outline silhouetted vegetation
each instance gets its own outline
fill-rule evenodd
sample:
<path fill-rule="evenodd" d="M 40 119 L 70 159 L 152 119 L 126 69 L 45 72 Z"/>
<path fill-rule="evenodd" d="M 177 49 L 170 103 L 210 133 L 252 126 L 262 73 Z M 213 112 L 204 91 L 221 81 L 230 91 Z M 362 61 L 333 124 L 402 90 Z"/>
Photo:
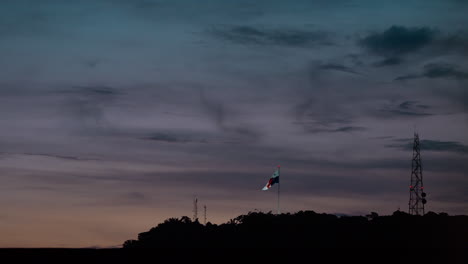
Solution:
<path fill-rule="evenodd" d="M 258 247 L 297 248 L 356 247 L 401 247 L 405 248 L 414 247 L 466 247 L 468 243 L 468 216 L 449 216 L 445 213 L 438 214 L 430 212 L 423 216 L 413 216 L 398 210 L 390 216 L 380 216 L 374 212 L 365 216 L 343 216 L 339 217 L 331 214 L 319 214 L 312 211 L 301 211 L 294 214 L 285 214 L 275 215 L 271 213 L 263 213 L 253 212 L 235 218 L 224 224 L 219 225 L 208 223 L 204 225 L 187 217 L 169 219 L 148 231 L 139 234 L 137 240 L 128 240 L 123 244 L 124 248 L 180 248 L 203 247 L 219 247 L 224 248 L 237 247 L 254 248 Z"/>

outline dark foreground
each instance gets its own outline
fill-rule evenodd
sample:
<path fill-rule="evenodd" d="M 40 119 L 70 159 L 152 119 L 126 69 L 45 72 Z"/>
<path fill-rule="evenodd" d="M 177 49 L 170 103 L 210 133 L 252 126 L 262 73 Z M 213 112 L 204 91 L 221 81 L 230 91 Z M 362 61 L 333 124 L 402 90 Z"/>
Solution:
<path fill-rule="evenodd" d="M 288 259 L 318 252 L 328 257 L 357 252 L 385 252 L 386 257 L 399 257 L 403 263 L 415 258 L 414 252 L 419 252 L 417 258 L 426 257 L 433 253 L 444 252 L 439 249 L 449 249 L 451 253 L 443 255 L 443 260 L 468 260 L 465 255 L 456 254 L 452 252 L 464 252 L 468 247 L 468 216 L 450 216 L 444 213 L 437 214 L 430 212 L 423 216 L 414 216 L 398 211 L 389 216 L 379 216 L 375 213 L 365 216 L 338 216 L 327 214 L 319 214 L 312 211 L 303 211 L 293 214 L 251 213 L 237 217 L 224 224 L 218 225 L 208 223 L 204 225 L 187 217 L 169 219 L 148 231 L 138 234 L 138 240 L 126 240 L 120 249 L 67 249 L 57 248 L 35 249 L 0 249 L 0 259 L 15 257 L 18 261 L 23 260 L 36 261 L 40 259 L 74 260 L 91 259 L 106 263 L 124 261 L 129 264 L 139 258 L 145 259 L 149 255 L 158 259 L 164 258 L 184 260 L 194 259 L 193 254 L 201 253 L 204 259 L 207 251 L 212 258 L 223 255 L 230 255 L 233 259 L 247 253 L 252 255 L 283 257 Z M 380 249 L 376 251 L 368 251 L 369 248 Z M 204 247 L 211 250 L 197 250 Z M 437 248 L 435 251 L 419 249 L 430 249 Z M 268 250 L 255 250 L 262 247 Z M 243 250 L 231 250 L 242 247 Z M 295 254 L 286 254 L 292 250 Z M 388 250 L 391 248 L 398 248 L 398 250 Z M 307 247 L 307 250 L 296 250 Z M 455 263 L 468 263 L 456 261 Z"/>
<path fill-rule="evenodd" d="M 169 219 L 148 231 L 138 234 L 138 240 L 126 240 L 122 248 L 116 249 L 0 249 L 0 260 L 15 260 L 1 263 L 162 263 L 184 263 L 201 261 L 201 263 L 263 263 L 267 261 L 290 263 L 303 262 L 328 263 L 336 261 L 351 263 L 354 258 L 360 263 L 370 262 L 397 263 L 468 263 L 468 216 L 449 216 L 443 213 L 439 214 L 429 213 L 424 216 L 412 216 L 398 211 L 390 216 L 379 216 L 374 213 L 365 217 L 360 216 L 342 217 L 326 214 L 318 214 L 312 211 L 294 213 L 277 215 L 261 213 L 251 213 L 240 216 L 224 224 L 218 225 L 211 224 L 203 225 L 197 221 L 193 222 L 187 217 Z"/>
<path fill-rule="evenodd" d="M 423 216 L 414 216 L 398 211 L 389 216 L 379 216 L 375 213 L 365 216 L 353 216 L 339 217 L 328 214 L 319 214 L 312 211 L 302 211 L 297 213 L 276 215 L 269 213 L 250 213 L 246 215 L 242 215 L 224 224 L 219 225 L 209 224 L 203 225 L 196 221 L 192 221 L 187 217 L 169 219 L 148 231 L 138 234 L 138 240 L 128 240 L 123 245 L 124 249 L 145 248 L 405 248 L 409 249 L 420 248 L 468 248 L 468 216 L 450 216 L 444 213 L 437 214 L 430 212 Z"/>

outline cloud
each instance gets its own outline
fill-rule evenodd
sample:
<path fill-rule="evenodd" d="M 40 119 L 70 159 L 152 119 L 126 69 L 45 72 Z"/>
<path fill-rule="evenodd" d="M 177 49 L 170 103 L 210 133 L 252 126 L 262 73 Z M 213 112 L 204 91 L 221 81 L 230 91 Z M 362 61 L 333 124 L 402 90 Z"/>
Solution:
<path fill-rule="evenodd" d="M 361 126 L 354 125 L 352 115 L 334 104 L 330 104 L 326 103 L 322 100 L 308 99 L 293 106 L 292 112 L 294 115 L 295 120 L 292 124 L 300 125 L 305 132 L 310 133 L 336 133 L 345 132 L 343 133 L 359 132 L 367 130 L 368 128 Z"/>
<path fill-rule="evenodd" d="M 202 105 L 206 112 L 212 119 L 219 128 L 224 129 L 225 113 L 225 108 L 223 104 L 214 101 L 209 99 L 208 98 L 203 90 L 204 89 L 200 89 L 200 100 Z"/>
<path fill-rule="evenodd" d="M 310 133 L 332 133 L 345 132 L 347 133 L 364 131 L 368 129 L 367 128 L 358 126 L 341 126 L 343 127 L 329 128 L 307 128 L 306 131 Z"/>
<path fill-rule="evenodd" d="M 389 57 L 387 58 L 386 58 L 373 64 L 376 68 L 377 67 L 394 66 L 403 63 L 403 60 L 401 58 L 395 57 Z"/>
<path fill-rule="evenodd" d="M 187 141 L 189 140 L 178 137 L 177 137 L 173 135 L 162 133 L 155 133 L 143 139 L 149 140 L 166 142 L 171 143 L 184 143 L 189 142 Z"/>
<path fill-rule="evenodd" d="M 313 45 L 330 45 L 332 44 L 329 38 L 329 34 L 323 31 L 313 31 L 293 29 L 275 29 L 251 26 L 229 26 L 227 27 L 219 27 L 210 31 L 213 36 L 239 44 L 258 45 L 272 45 L 298 47 L 305 47 Z"/>
<path fill-rule="evenodd" d="M 439 39 L 438 41 L 437 39 L 437 49 L 439 53 L 449 53 L 454 52 L 458 53 L 462 55 L 468 55 L 468 32 L 466 31 L 461 31 L 451 34 L 447 34 Z"/>
<path fill-rule="evenodd" d="M 324 64 L 319 66 L 318 68 L 324 70 L 330 70 L 339 71 L 347 73 L 356 74 L 360 74 L 351 68 L 346 66 L 345 66 L 341 64 L 335 64 L 331 63 L 329 64 Z"/>
<path fill-rule="evenodd" d="M 304 131 L 308 133 L 344 132 L 351 122 L 349 118 L 347 118 L 343 115 L 336 115 L 336 113 L 332 113 L 322 108 L 320 100 L 316 100 L 311 98 L 304 101 L 293 106 L 292 112 L 294 116 L 295 120 L 293 124 L 301 126 Z"/>
<path fill-rule="evenodd" d="M 94 58 L 92 59 L 88 59 L 83 62 L 83 65 L 89 68 L 96 68 L 102 61 L 100 59 Z"/>
<path fill-rule="evenodd" d="M 420 144 L 423 150 L 437 151 L 458 152 L 456 153 L 468 154 L 468 146 L 466 145 L 461 144 L 460 142 L 450 141 L 427 140 L 426 140 L 421 140 Z M 406 147 L 408 148 L 408 144 Z"/>
<path fill-rule="evenodd" d="M 427 109 L 431 107 L 427 105 L 425 105 L 419 104 L 418 101 L 405 101 L 399 104 L 399 108 L 402 109 L 409 110 L 417 108 L 418 109 Z"/>
<path fill-rule="evenodd" d="M 450 64 L 444 63 L 429 63 L 431 64 L 426 64 L 424 67 L 424 71 L 423 76 L 427 77 L 428 78 L 446 78 L 463 79 L 467 79 L 468 77 L 468 72 L 465 72 L 458 70 L 458 66 Z"/>
<path fill-rule="evenodd" d="M 395 66 L 407 61 L 401 58 L 417 52 L 418 54 L 428 58 L 439 56 L 449 55 L 464 56 L 468 55 L 468 31 L 449 32 L 445 33 L 437 29 L 426 27 L 407 27 L 394 25 L 382 32 L 377 32 L 371 33 L 364 37 L 358 40 L 358 44 L 365 49 L 371 54 L 385 57 L 372 65 L 378 67 Z M 398 77 L 397 80 L 404 80 L 418 78 L 422 76 L 418 74 L 409 74 L 409 75 Z M 466 74 L 454 73 L 450 76 L 460 79 L 460 76 L 466 79 Z M 438 76 L 438 68 L 434 72 L 430 72 L 424 77 Z"/>
<path fill-rule="evenodd" d="M 250 126 L 246 124 L 231 124 L 234 122 L 228 122 L 227 118 L 226 109 L 226 105 L 222 103 L 213 100 L 208 97 L 202 89 L 200 89 L 200 100 L 203 108 L 208 115 L 214 122 L 218 129 L 225 134 L 226 137 L 250 141 L 259 139 L 261 135 L 259 131 Z"/>
<path fill-rule="evenodd" d="M 394 81 L 402 81 L 414 79 L 421 78 L 422 76 L 423 75 L 409 74 L 407 75 L 400 76 L 394 79 Z"/>
<path fill-rule="evenodd" d="M 26 153 L 28 152 L 22 153 L 14 153 L 4 152 L 0 152 L 0 154 L 13 155 L 35 156 L 39 156 L 51 158 L 66 160 L 81 161 L 95 161 L 100 159 L 94 158 L 90 158 L 77 156 L 65 155 L 52 154 L 44 153 Z"/>
<path fill-rule="evenodd" d="M 110 105 L 121 92 L 120 92 L 115 88 L 107 86 L 75 86 L 70 89 L 61 89 L 55 93 L 61 95 L 66 95 L 64 108 L 66 113 L 70 114 L 76 120 L 81 121 L 80 125 L 86 125 L 86 126 L 99 124 L 105 121 L 104 116 L 104 111 L 106 107 Z"/>
<path fill-rule="evenodd" d="M 143 202 L 148 201 L 149 197 L 144 194 L 144 193 L 136 191 L 132 191 L 134 192 L 128 192 L 123 195 L 123 199 L 124 198 L 127 200 L 135 202 Z"/>
<path fill-rule="evenodd" d="M 423 104 L 421 104 L 417 101 L 403 101 L 403 102 L 386 106 L 379 110 L 379 115 L 383 117 L 391 118 L 398 117 L 421 117 L 430 116 L 434 114 L 424 112 L 431 107 Z"/>
<path fill-rule="evenodd" d="M 160 132 L 156 133 L 153 133 L 146 137 L 144 137 L 141 139 L 170 143 L 207 143 L 207 140 L 203 139 L 196 139 L 193 137 L 187 135 L 187 136 L 180 135 L 175 133 L 165 133 Z"/>
<path fill-rule="evenodd" d="M 450 141 L 428 140 L 420 140 L 420 144 L 421 150 L 440 152 L 450 152 L 462 154 L 468 154 L 468 146 L 456 141 Z M 396 139 L 392 141 L 399 142 L 405 142 L 407 143 L 399 144 L 401 143 L 385 145 L 385 147 L 398 148 L 404 150 L 413 150 L 413 139 Z"/>
<path fill-rule="evenodd" d="M 441 78 L 461 80 L 468 79 L 468 72 L 463 71 L 456 65 L 445 63 L 431 63 L 424 65 L 422 74 L 411 74 L 402 76 L 395 78 L 396 81 L 400 81 L 407 80 L 422 78 L 431 78 L 429 79 Z"/>
<path fill-rule="evenodd" d="M 293 111 L 295 115 L 296 119 L 296 120 L 300 121 L 308 110 L 313 106 L 314 102 L 314 100 L 312 99 L 307 99 L 307 100 L 301 103 L 295 105 Z"/>
<path fill-rule="evenodd" d="M 116 89 L 108 86 L 73 86 L 71 89 L 61 90 L 57 93 L 68 94 L 72 94 L 91 97 L 104 96 L 111 96 L 121 94 Z"/>
<path fill-rule="evenodd" d="M 402 26 L 393 25 L 382 33 L 372 33 L 365 37 L 359 40 L 359 44 L 371 52 L 378 55 L 389 57 L 393 57 L 402 55 L 416 51 L 418 51 L 432 42 L 435 36 L 435 31 L 427 27 L 421 27 L 409 28 Z"/>
<path fill-rule="evenodd" d="M 2 3 L 3 10 L 8 10 L 8 12 L 0 12 L 0 37 L 32 36 L 42 36 L 47 35 L 53 32 L 55 28 L 54 17 L 47 13 L 46 10 L 38 8 L 33 8 L 29 10 L 25 8 L 21 8 L 21 4 L 15 3 L 15 1 L 6 1 L 6 3 Z"/>
<path fill-rule="evenodd" d="M 341 127 L 334 130 L 337 132 L 348 132 L 363 131 L 368 129 L 364 127 L 354 126 L 344 126 L 346 127 Z"/>

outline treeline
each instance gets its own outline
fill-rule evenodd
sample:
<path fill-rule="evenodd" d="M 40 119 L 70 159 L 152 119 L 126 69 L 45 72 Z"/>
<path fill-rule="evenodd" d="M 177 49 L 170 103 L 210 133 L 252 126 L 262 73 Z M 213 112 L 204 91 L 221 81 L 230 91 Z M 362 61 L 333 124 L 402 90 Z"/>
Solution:
<path fill-rule="evenodd" d="M 413 216 L 397 210 L 390 216 L 380 216 L 376 213 L 372 213 L 366 216 L 338 216 L 330 214 L 319 214 L 312 211 L 301 211 L 296 213 L 275 215 L 271 213 L 252 212 L 238 217 L 220 225 L 208 223 L 204 225 L 187 217 L 169 219 L 148 231 L 139 234 L 137 240 L 128 240 L 123 244 L 123 248 L 217 248 L 319 248 L 342 247 L 350 248 L 369 247 L 430 248 L 437 247 L 456 248 L 468 248 L 468 216 L 450 216 L 445 213 L 438 214 L 430 212 L 422 216 Z"/>

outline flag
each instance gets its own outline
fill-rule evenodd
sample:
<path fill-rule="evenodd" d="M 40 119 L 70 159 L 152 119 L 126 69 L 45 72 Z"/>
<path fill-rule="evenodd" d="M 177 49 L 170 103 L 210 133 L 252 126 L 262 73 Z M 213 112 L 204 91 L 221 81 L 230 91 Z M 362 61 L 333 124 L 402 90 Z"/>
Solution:
<path fill-rule="evenodd" d="M 279 175 L 280 177 L 279 165 L 278 167 L 275 171 L 271 177 L 268 182 L 262 190 L 267 190 L 276 183 L 279 183 Z"/>

